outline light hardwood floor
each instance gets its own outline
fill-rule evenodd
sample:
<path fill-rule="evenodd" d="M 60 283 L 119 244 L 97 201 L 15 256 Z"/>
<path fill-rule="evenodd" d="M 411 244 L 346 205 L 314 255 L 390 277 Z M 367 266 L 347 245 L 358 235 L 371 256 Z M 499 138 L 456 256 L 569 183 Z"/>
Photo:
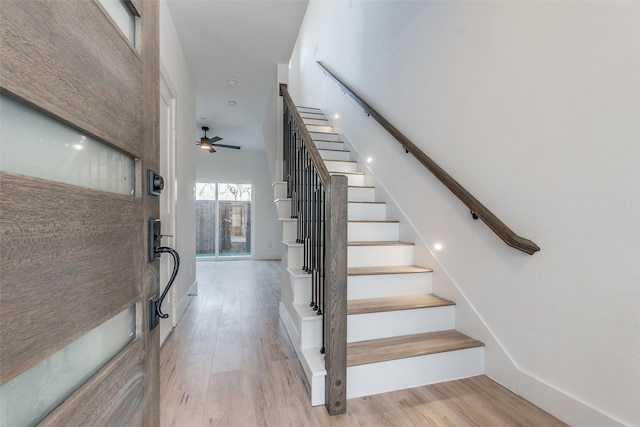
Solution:
<path fill-rule="evenodd" d="M 564 424 L 484 376 L 350 400 L 347 414 L 329 417 L 324 407 L 310 407 L 302 369 L 278 316 L 280 285 L 280 263 L 272 261 L 227 261 L 197 263 L 199 291 L 182 319 L 161 349 L 161 419 L 163 427 L 238 426 L 296 427 L 317 426 L 491 426 L 560 426 Z"/>

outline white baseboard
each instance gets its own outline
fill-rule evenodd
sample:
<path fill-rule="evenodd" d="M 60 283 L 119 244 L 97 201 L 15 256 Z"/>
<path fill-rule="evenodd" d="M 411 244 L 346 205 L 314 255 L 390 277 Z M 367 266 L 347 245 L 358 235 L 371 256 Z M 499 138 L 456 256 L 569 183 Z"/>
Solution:
<path fill-rule="evenodd" d="M 284 325 L 290 340 L 297 354 L 299 359 L 301 358 L 300 347 L 300 338 L 299 333 L 289 313 L 284 304 L 285 303 L 280 302 L 279 307 L 279 314 L 282 321 Z"/>
<path fill-rule="evenodd" d="M 310 348 L 304 349 L 301 348 L 301 339 L 300 334 L 296 327 L 294 322 L 284 304 L 280 301 L 279 308 L 279 313 L 288 335 L 303 369 L 310 391 L 310 401 L 312 406 L 324 405 L 325 393 L 324 394 L 325 386 L 326 370 L 324 370 L 324 356 L 319 354 L 319 349 Z"/>
<path fill-rule="evenodd" d="M 272 253 L 267 253 L 255 254 L 253 258 L 253 259 L 258 260 L 280 260 L 281 258 L 281 253 L 279 252 L 270 252 Z"/>
<path fill-rule="evenodd" d="M 187 292 L 180 301 L 177 305 L 175 309 L 175 315 L 173 325 L 174 327 L 178 324 L 185 312 L 194 296 L 196 296 L 198 291 L 198 282 L 199 281 L 195 280 Z"/>
<path fill-rule="evenodd" d="M 611 416 L 579 400 L 578 398 L 556 388 L 531 374 L 518 370 L 517 390 L 507 385 L 504 386 L 511 389 L 522 397 L 566 423 L 573 426 L 590 427 L 622 427 L 634 425 L 633 423 L 620 421 L 615 419 Z"/>
<path fill-rule="evenodd" d="M 404 236 L 401 228 L 401 239 L 416 242 L 416 260 L 429 261 L 425 264 L 432 267 L 441 274 L 434 282 L 434 291 L 440 296 L 456 301 L 456 328 L 469 335 L 485 343 L 485 373 L 495 381 L 566 423 L 573 426 L 588 427 L 611 427 L 640 426 L 637 420 L 620 420 L 570 394 L 523 370 L 518 364 L 471 301 L 446 268 L 441 264 L 424 237 L 391 195 L 382 182 L 376 181 L 376 189 L 382 190 L 388 203 L 387 210 L 394 209 L 407 226 Z M 358 158 L 362 158 L 345 133 L 340 132 L 346 145 L 351 147 L 352 154 Z M 461 321 L 463 309 L 467 317 L 464 321 Z M 464 324 L 465 328 L 460 329 L 460 323 Z"/>

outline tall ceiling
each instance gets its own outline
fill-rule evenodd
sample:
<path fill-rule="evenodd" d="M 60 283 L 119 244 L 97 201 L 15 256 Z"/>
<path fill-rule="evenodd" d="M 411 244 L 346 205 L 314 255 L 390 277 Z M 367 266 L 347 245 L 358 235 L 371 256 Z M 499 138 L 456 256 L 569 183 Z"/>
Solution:
<path fill-rule="evenodd" d="M 168 5 L 189 67 L 194 81 L 196 94 L 196 128 L 207 126 L 212 130 L 206 135 L 223 137 L 222 143 L 240 145 L 243 150 L 264 150 L 263 124 L 269 99 L 275 89 L 277 64 L 288 63 L 309 0 L 168 0 Z M 237 81 L 236 87 L 231 87 L 226 81 L 231 78 Z M 236 105 L 232 107 L 228 101 L 235 101 Z"/>

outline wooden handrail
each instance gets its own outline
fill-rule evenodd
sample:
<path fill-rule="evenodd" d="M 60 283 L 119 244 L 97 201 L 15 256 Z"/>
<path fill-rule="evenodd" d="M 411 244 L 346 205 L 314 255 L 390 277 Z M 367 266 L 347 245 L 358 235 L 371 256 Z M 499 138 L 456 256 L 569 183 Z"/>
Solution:
<path fill-rule="evenodd" d="M 311 158 L 318 171 L 318 173 L 324 185 L 328 186 L 330 178 L 330 174 L 319 152 L 313 143 L 313 140 L 304 123 L 303 120 L 298 112 L 295 104 L 289 94 L 287 89 L 287 85 L 280 83 L 280 94 L 289 109 L 293 114 L 292 115 L 297 127 L 302 135 L 302 139 L 305 146 L 308 151 Z"/>
<path fill-rule="evenodd" d="M 324 74 L 332 80 L 359 105 L 363 108 L 366 114 L 372 117 L 398 141 L 406 152 L 411 154 L 422 164 L 470 209 L 474 219 L 480 219 L 504 241 L 507 245 L 531 255 L 541 249 L 533 242 L 516 234 L 454 179 L 430 158 L 411 141 L 366 102 L 348 86 L 337 77 L 324 65 L 318 60 L 317 65 L 322 69 Z"/>

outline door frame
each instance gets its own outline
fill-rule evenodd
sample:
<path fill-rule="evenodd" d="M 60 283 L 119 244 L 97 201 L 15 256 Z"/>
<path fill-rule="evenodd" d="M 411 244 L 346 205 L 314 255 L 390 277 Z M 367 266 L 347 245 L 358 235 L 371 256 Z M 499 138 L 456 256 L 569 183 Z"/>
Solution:
<path fill-rule="evenodd" d="M 160 114 L 160 148 L 159 152 L 160 174 L 164 179 L 165 187 L 160 196 L 160 218 L 162 225 L 162 233 L 166 235 L 163 239 L 163 245 L 175 248 L 177 247 L 176 222 L 177 179 L 176 172 L 176 131 L 177 113 L 176 109 L 177 103 L 175 94 L 176 92 L 164 67 L 160 65 L 160 109 L 166 104 L 169 110 L 168 117 L 168 123 L 163 123 L 166 115 Z M 176 289 L 174 285 L 167 295 L 163 304 L 163 311 L 169 315 L 169 319 L 160 319 L 160 348 L 176 325 Z M 171 273 L 173 260 L 166 256 L 160 258 L 160 292 L 164 291 Z M 166 129 L 166 141 L 163 137 L 162 127 Z"/>

